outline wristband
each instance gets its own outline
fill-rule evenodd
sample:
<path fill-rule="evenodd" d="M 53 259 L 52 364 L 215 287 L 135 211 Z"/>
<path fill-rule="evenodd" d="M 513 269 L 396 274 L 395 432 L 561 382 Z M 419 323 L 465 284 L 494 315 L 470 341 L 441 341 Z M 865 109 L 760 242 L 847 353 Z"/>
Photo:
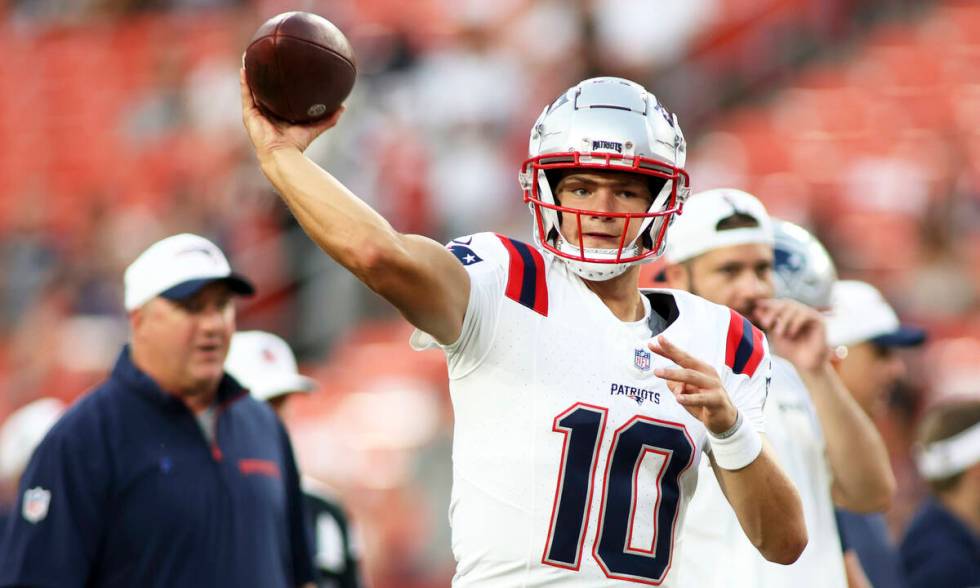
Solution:
<path fill-rule="evenodd" d="M 762 443 L 761 436 L 751 427 L 746 425 L 741 413 L 739 411 L 735 424 L 727 431 L 719 435 L 714 435 L 709 429 L 708 438 L 715 463 L 720 467 L 727 470 L 739 470 L 751 464 L 762 451 Z"/>
<path fill-rule="evenodd" d="M 737 415 L 735 423 L 727 430 L 724 432 L 716 435 L 709 430 L 709 434 L 711 434 L 714 439 L 720 440 L 724 440 L 729 438 L 735 434 L 741 427 L 743 422 L 743 417 L 741 412 L 737 410 Z"/>

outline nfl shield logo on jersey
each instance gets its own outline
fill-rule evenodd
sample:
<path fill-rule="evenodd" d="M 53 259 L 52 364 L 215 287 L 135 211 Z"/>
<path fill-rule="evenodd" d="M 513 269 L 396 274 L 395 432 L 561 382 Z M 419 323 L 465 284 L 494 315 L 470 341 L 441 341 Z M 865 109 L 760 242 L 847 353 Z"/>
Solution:
<path fill-rule="evenodd" d="M 46 517 L 49 507 L 51 495 L 50 491 L 40 487 L 35 487 L 25 491 L 22 508 L 22 514 L 25 520 L 31 523 L 38 523 Z"/>
<path fill-rule="evenodd" d="M 649 371 L 651 364 L 651 355 L 649 351 L 637 348 L 639 349 L 635 349 L 634 358 L 634 366 L 642 371 Z"/>

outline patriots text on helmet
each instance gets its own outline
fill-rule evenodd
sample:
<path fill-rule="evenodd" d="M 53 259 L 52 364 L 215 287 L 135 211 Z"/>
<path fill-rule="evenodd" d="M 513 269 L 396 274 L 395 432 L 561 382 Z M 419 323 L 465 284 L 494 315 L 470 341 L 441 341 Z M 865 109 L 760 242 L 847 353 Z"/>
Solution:
<path fill-rule="evenodd" d="M 522 166 L 519 177 L 527 203 L 533 215 L 535 241 L 547 252 L 562 260 L 570 270 L 588 280 L 607 280 L 623 273 L 631 266 L 652 261 L 662 254 L 667 230 L 673 216 L 680 211 L 689 192 L 689 179 L 684 167 L 686 156 L 685 141 L 675 116 L 660 104 L 656 97 L 638 84 L 621 78 L 603 77 L 586 80 L 569 89 L 542 112 L 532 129 L 529 145 L 529 157 Z M 557 194 L 557 180 L 573 170 L 601 173 L 618 173 L 644 177 L 652 193 L 647 203 L 640 209 L 582 200 L 582 207 Z M 599 243 L 582 232 L 601 233 Z"/>

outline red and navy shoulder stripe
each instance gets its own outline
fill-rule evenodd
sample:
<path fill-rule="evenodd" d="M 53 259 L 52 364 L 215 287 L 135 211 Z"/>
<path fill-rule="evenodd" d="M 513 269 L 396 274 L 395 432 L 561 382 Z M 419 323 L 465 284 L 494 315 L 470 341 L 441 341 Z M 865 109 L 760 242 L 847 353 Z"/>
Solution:
<path fill-rule="evenodd" d="M 545 274 L 544 259 L 539 251 L 525 243 L 497 234 L 497 236 L 509 253 L 509 270 L 505 294 L 509 298 L 544 316 L 548 316 L 548 295 Z"/>
<path fill-rule="evenodd" d="M 736 311 L 730 309 L 730 322 L 727 335 L 726 354 L 725 363 L 737 374 L 745 374 L 752 378 L 762 359 L 764 352 L 762 332 Z"/>

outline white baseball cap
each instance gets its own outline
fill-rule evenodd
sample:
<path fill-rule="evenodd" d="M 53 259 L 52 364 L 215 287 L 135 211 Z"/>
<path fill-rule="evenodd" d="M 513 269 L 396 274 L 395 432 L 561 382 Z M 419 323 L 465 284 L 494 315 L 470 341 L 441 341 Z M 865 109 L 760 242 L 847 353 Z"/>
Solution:
<path fill-rule="evenodd" d="M 764 206 L 755 196 L 737 189 L 720 188 L 694 194 L 685 202 L 682 214 L 676 216 L 668 232 L 668 244 L 664 259 L 670 263 L 680 263 L 712 250 L 724 247 L 753 243 L 774 244 L 772 222 Z M 718 230 L 719 222 L 735 214 L 741 214 L 755 219 L 759 226 Z"/>
<path fill-rule="evenodd" d="M 193 295 L 206 285 L 217 280 L 225 281 L 234 293 L 251 296 L 255 291 L 251 283 L 241 275 L 233 273 L 225 256 L 214 243 L 198 235 L 183 233 L 165 238 L 153 244 L 136 258 L 127 268 L 124 275 L 125 293 L 125 307 L 127 311 L 135 310 L 157 296 L 161 296 L 172 300 L 181 300 Z"/>
<path fill-rule="evenodd" d="M 260 331 L 244 331 L 233 334 L 224 369 L 258 399 L 263 401 L 286 394 L 299 392 L 306 393 L 314 391 L 318 386 L 317 382 L 311 378 L 299 374 L 295 357 L 288 344 L 281 338 L 271 333 Z"/>
<path fill-rule="evenodd" d="M 834 285 L 831 295 L 831 309 L 827 316 L 828 343 L 833 346 L 851 345 L 868 341 L 884 347 L 907 347 L 919 345 L 926 340 L 926 332 L 918 327 L 901 324 L 895 312 L 877 289 L 868 283 L 858 281 L 842 280 Z"/>
<path fill-rule="evenodd" d="M 45 397 L 36 400 L 18 409 L 9 416 L 0 428 L 0 479 L 11 480 L 20 475 L 26 467 L 34 451 L 67 408 L 63 402 L 55 398 Z"/>

